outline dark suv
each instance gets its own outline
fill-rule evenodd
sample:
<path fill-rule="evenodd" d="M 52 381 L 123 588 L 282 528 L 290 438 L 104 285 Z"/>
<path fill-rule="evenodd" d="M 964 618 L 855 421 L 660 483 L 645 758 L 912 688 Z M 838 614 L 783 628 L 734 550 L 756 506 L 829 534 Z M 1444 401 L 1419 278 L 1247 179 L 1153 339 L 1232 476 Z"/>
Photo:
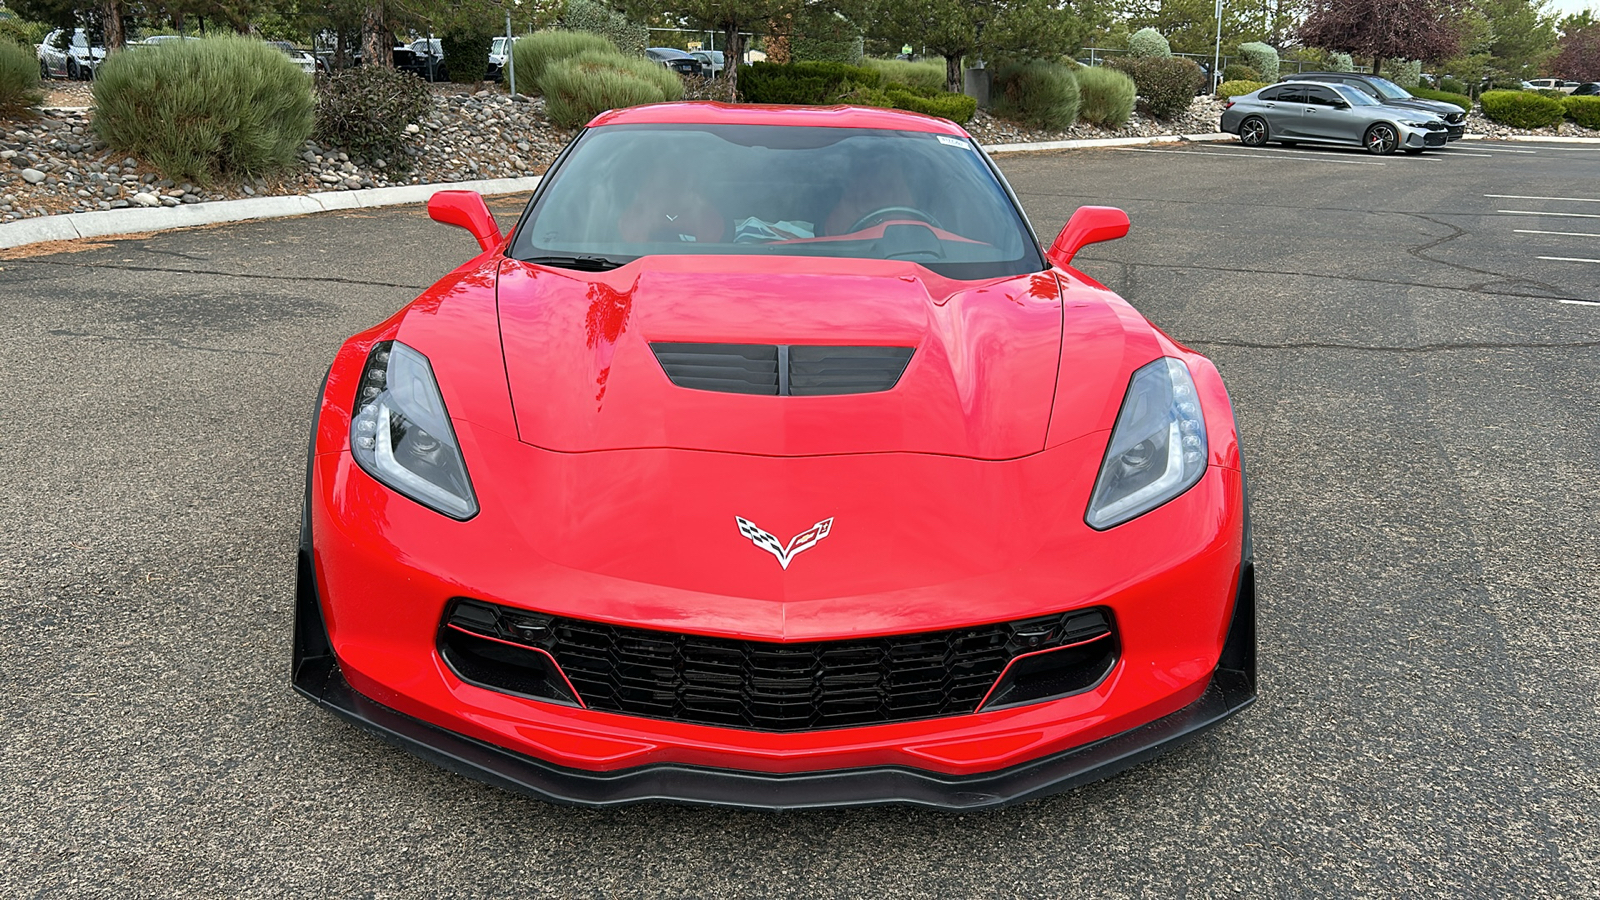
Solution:
<path fill-rule="evenodd" d="M 1315 81 L 1349 85 L 1373 97 L 1386 106 L 1416 109 L 1435 114 L 1444 119 L 1448 128 L 1448 141 L 1455 141 L 1463 136 L 1466 111 L 1454 104 L 1415 97 L 1403 88 L 1385 78 L 1357 73 L 1321 72 L 1308 72 L 1295 74 L 1292 79 L 1300 81 Z"/>

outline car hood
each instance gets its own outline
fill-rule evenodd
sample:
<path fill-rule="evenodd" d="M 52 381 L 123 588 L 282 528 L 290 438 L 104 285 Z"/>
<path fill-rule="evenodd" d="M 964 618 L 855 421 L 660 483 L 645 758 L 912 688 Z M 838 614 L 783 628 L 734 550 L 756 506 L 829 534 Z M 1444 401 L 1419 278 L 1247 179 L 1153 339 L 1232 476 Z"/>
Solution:
<path fill-rule="evenodd" d="M 506 260 L 501 263 L 496 290 L 499 322 L 517 434 L 524 443 L 566 452 L 651 448 L 722 451 L 774 457 L 903 451 L 983 459 L 1009 459 L 1039 452 L 1047 442 L 1103 426 L 1108 393 L 1113 416 L 1126 379 L 1124 321 L 1094 289 L 1082 288 L 1071 302 L 1071 375 L 1062 391 L 1079 406 L 1067 414 L 1082 420 L 1075 426 L 1050 427 L 1062 355 L 1063 307 L 1060 283 L 1053 271 L 972 283 L 945 279 L 912 262 L 730 256 L 655 256 L 606 272 L 571 271 Z M 892 390 L 829 396 L 759 396 L 683 387 L 671 381 L 651 344 L 690 343 L 912 347 L 912 355 Z"/>
<path fill-rule="evenodd" d="M 1455 104 L 1418 98 L 1403 100 L 1388 100 L 1383 102 L 1385 106 L 1403 109 L 1425 111 L 1443 117 L 1450 114 L 1460 114 L 1464 111 Z"/>

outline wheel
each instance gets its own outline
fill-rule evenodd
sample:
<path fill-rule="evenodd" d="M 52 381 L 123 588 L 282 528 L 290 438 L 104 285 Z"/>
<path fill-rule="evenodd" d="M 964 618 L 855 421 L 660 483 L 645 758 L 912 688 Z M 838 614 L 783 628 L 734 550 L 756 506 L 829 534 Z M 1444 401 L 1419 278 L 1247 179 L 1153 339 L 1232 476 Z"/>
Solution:
<path fill-rule="evenodd" d="M 51 73 L 48 65 L 42 58 L 40 61 L 40 72 L 41 80 L 47 80 L 51 78 Z"/>
<path fill-rule="evenodd" d="M 70 80 L 81 80 L 82 76 L 81 69 L 76 60 L 69 58 L 67 64 L 67 75 Z"/>
<path fill-rule="evenodd" d="M 1241 122 L 1239 134 L 1242 144 L 1252 147 L 1257 147 L 1265 145 L 1269 136 L 1269 127 L 1265 120 L 1256 116 L 1252 116 Z"/>
<path fill-rule="evenodd" d="M 1394 126 L 1382 122 L 1372 125 L 1367 131 L 1364 138 L 1364 144 L 1369 152 L 1375 155 L 1387 155 L 1393 153 L 1398 146 L 1399 142 L 1398 134 Z"/>

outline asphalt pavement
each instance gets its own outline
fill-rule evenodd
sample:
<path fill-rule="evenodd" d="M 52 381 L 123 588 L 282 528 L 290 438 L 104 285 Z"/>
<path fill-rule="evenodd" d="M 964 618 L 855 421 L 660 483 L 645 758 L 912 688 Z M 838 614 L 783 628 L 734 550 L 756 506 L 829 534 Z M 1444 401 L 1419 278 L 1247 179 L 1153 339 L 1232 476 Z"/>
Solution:
<path fill-rule="evenodd" d="M 1006 156 L 1000 163 L 1046 243 L 1078 204 L 1120 205 L 1134 221 L 1128 238 L 1084 250 L 1076 264 L 1130 300 L 1169 334 L 1215 358 L 1235 400 L 1252 487 L 1260 608 L 1261 702 L 1204 738 L 1111 780 L 1013 808 L 964 816 L 901 808 L 771 815 L 661 805 L 600 812 L 552 806 L 451 775 L 349 727 L 288 688 L 289 631 L 306 424 L 319 376 L 344 337 L 390 314 L 475 250 L 467 233 L 430 223 L 420 206 L 367 210 L 15 252 L 0 260 L 0 627 L 0 896 L 266 896 L 1115 897 L 1600 897 L 1600 414 L 1600 147 L 1466 142 L 1418 158 L 1215 145 Z M 520 209 L 514 197 L 492 204 L 507 223 Z"/>

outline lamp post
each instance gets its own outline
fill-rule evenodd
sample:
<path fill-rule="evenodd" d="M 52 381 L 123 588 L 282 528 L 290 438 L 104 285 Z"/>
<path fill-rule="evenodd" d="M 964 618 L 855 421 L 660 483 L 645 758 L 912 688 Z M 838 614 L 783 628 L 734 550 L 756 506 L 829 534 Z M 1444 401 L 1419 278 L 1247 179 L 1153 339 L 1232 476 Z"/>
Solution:
<path fill-rule="evenodd" d="M 1222 0 L 1215 0 L 1216 38 L 1213 68 L 1211 73 L 1212 81 L 1213 93 L 1220 83 L 1220 41 L 1222 21 Z"/>

